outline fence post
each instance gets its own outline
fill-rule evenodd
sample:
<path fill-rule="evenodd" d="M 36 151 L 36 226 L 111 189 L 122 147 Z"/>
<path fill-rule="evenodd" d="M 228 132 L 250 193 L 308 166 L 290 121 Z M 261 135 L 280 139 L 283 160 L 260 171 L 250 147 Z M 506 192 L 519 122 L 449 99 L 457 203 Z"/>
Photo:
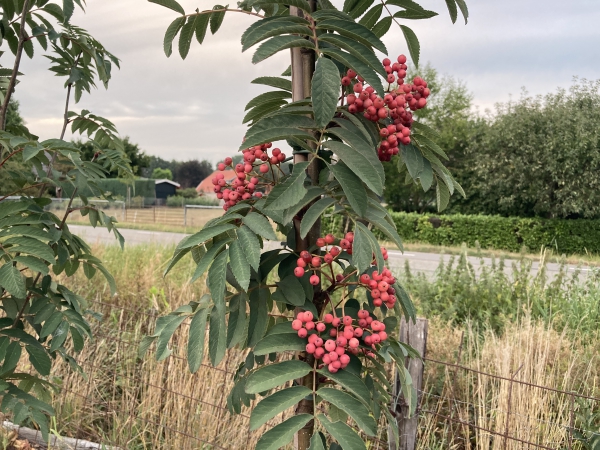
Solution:
<path fill-rule="evenodd" d="M 184 212 L 183 223 L 184 221 L 183 225 L 186 226 L 187 226 L 187 208 L 185 204 L 184 207 Z"/>
<path fill-rule="evenodd" d="M 391 409 L 395 412 L 397 424 L 390 424 L 389 426 L 397 426 L 399 434 L 399 446 L 396 446 L 393 430 L 389 429 L 388 434 L 389 450 L 415 450 L 416 448 L 418 425 L 418 411 L 413 417 L 408 417 L 408 409 L 402 398 L 400 380 L 396 373 L 393 386 Z M 407 323 L 403 317 L 400 326 L 399 340 L 413 347 L 423 359 L 426 354 L 426 346 L 428 330 L 428 323 L 427 319 L 418 318 L 416 324 L 412 322 Z M 424 364 L 423 360 L 414 358 L 407 360 L 406 366 L 412 378 L 413 385 L 417 391 L 417 407 L 420 402 L 423 380 Z"/>

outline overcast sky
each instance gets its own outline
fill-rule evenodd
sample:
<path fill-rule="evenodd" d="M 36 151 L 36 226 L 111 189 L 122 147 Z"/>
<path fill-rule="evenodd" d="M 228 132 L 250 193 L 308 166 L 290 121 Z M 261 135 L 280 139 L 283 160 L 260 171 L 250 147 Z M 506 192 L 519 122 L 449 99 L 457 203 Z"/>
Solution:
<path fill-rule="evenodd" d="M 242 54 L 239 39 L 242 31 L 254 21 L 252 17 L 235 13 L 228 14 L 220 31 L 200 46 L 194 40 L 187 59 L 183 62 L 176 51 L 167 59 L 162 50 L 163 33 L 178 14 L 144 0 L 88 0 L 87 13 L 77 12 L 72 22 L 85 28 L 122 60 L 122 69 L 114 71 L 108 91 L 101 87 L 72 107 L 77 110 L 88 109 L 115 122 L 122 136 L 128 136 L 149 154 L 181 160 L 196 158 L 215 162 L 236 151 L 245 129 L 241 122 L 246 102 L 260 91 L 260 87 L 248 84 L 253 78 L 264 75 L 277 75 L 288 66 L 288 53 L 284 52 L 256 66 L 251 63 L 252 49 Z M 443 0 L 422 0 L 421 5 L 441 13 L 437 18 L 409 23 L 421 41 L 421 62 L 428 62 L 442 73 L 462 79 L 474 95 L 474 102 L 482 110 L 519 96 L 523 86 L 532 94 L 543 94 L 570 85 L 574 76 L 591 79 L 600 79 L 600 2 L 596 0 L 467 0 L 471 15 L 467 26 L 460 20 L 452 26 Z M 45 57 L 32 60 L 25 59 L 21 71 L 26 75 L 15 93 L 30 130 L 44 138 L 57 137 L 60 131 L 64 95 L 63 80 L 44 70 L 48 65 Z M 384 39 L 390 54 L 408 53 L 400 31 L 393 29 Z M 180 0 L 186 11 L 211 8 L 212 4 L 204 1 Z"/>

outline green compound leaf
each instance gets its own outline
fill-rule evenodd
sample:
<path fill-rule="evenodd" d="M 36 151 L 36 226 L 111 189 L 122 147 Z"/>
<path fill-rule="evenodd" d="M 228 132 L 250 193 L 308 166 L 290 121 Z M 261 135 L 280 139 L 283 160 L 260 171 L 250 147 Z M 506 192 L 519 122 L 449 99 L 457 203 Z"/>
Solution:
<path fill-rule="evenodd" d="M 266 76 L 262 77 L 259 77 L 251 81 L 252 84 L 257 84 L 264 85 L 281 89 L 286 90 L 291 92 L 292 88 L 291 81 L 284 78 L 276 77 L 271 77 Z"/>
<path fill-rule="evenodd" d="M 322 145 L 337 154 L 344 163 L 374 192 L 379 195 L 382 195 L 383 189 L 383 167 L 377 157 L 374 150 L 361 140 L 349 142 L 352 146 L 336 141 L 327 141 Z M 336 134 L 340 134 L 338 130 Z"/>
<path fill-rule="evenodd" d="M 243 52 L 260 42 L 272 37 L 293 34 L 303 36 L 310 36 L 312 33 L 308 26 L 309 22 L 303 19 L 305 21 L 299 24 L 297 19 L 292 19 L 292 15 L 287 17 L 282 17 L 277 21 L 265 23 L 248 34 L 244 40 L 242 50 Z"/>
<path fill-rule="evenodd" d="M 254 354 L 260 356 L 275 352 L 280 353 L 286 351 L 303 351 L 306 345 L 306 341 L 298 336 L 296 332 L 289 332 L 291 333 L 271 334 L 266 336 L 255 345 Z"/>
<path fill-rule="evenodd" d="M 368 409 L 358 400 L 349 394 L 337 389 L 329 388 L 320 388 L 317 392 L 318 395 L 326 401 L 334 405 L 352 417 L 362 431 L 371 436 L 376 436 L 377 432 L 377 424 L 373 415 L 370 414 Z"/>
<path fill-rule="evenodd" d="M 240 146 L 239 150 L 262 144 L 268 142 L 273 142 L 286 139 L 293 137 L 304 140 L 310 140 L 315 141 L 314 135 L 300 129 L 288 127 L 289 128 L 272 128 L 257 132 L 246 138 L 246 140 Z M 267 118 L 266 120 L 271 118 Z"/>
<path fill-rule="evenodd" d="M 303 217 L 301 224 L 300 230 L 302 239 L 303 237 L 304 239 L 314 224 L 321 216 L 326 209 L 334 204 L 334 199 L 327 197 L 321 199 L 311 206 L 306 212 Z"/>
<path fill-rule="evenodd" d="M 359 59 L 366 64 L 372 69 L 377 72 L 383 77 L 388 76 L 381 62 L 371 48 L 351 39 L 347 37 L 335 34 L 324 34 L 319 37 L 319 42 L 326 42 L 334 45 L 348 52 L 353 56 Z"/>
<path fill-rule="evenodd" d="M 311 438 L 309 450 L 327 450 L 325 436 L 320 432 L 314 434 Z"/>
<path fill-rule="evenodd" d="M 305 426 L 314 416 L 307 414 L 301 414 L 299 415 L 293 416 L 265 433 L 259 440 L 256 445 L 256 450 L 276 450 L 284 446 L 292 440 L 295 433 Z"/>
<path fill-rule="evenodd" d="M 361 180 L 356 174 L 345 165 L 340 163 L 330 165 L 330 168 L 336 178 L 340 184 L 352 208 L 362 217 L 365 215 L 367 209 L 368 201 L 367 193 Z"/>
<path fill-rule="evenodd" d="M 287 91 L 270 91 L 259 95 L 255 98 L 251 99 L 245 107 L 245 111 L 265 103 L 280 101 L 291 98 L 291 93 Z"/>
<path fill-rule="evenodd" d="M 456 22 L 458 15 L 456 0 L 445 0 L 451 19 L 452 23 L 456 23 Z"/>
<path fill-rule="evenodd" d="M 192 283 L 202 276 L 206 272 L 213 262 L 215 258 L 219 253 L 225 246 L 225 245 L 230 243 L 232 239 L 226 239 L 228 240 L 221 241 L 215 244 L 207 251 L 203 254 L 197 264 L 197 266 L 191 280 Z"/>
<path fill-rule="evenodd" d="M 349 53 L 337 49 L 329 48 L 322 49 L 322 53 L 338 61 L 347 67 L 353 69 L 369 83 L 374 88 L 377 93 L 385 91 L 384 89 L 379 76 L 374 70 L 360 59 Z"/>
<path fill-rule="evenodd" d="M 320 128 L 324 128 L 332 119 L 337 109 L 337 104 L 341 89 L 341 82 L 339 70 L 335 64 L 331 60 L 324 58 L 318 58 L 313 76 L 311 97 L 315 120 L 317 124 Z"/>
<path fill-rule="evenodd" d="M 308 40 L 298 36 L 288 35 L 284 36 L 276 36 L 261 44 L 254 54 L 251 63 L 256 64 L 283 50 L 293 48 L 304 48 L 315 49 L 314 44 Z"/>
<path fill-rule="evenodd" d="M 352 21 L 331 18 L 333 19 L 327 19 L 317 23 L 317 29 L 321 29 L 332 30 L 357 41 L 369 47 L 372 47 L 386 54 L 388 53 L 386 48 L 382 41 L 369 29 L 364 26 Z"/>
<path fill-rule="evenodd" d="M 209 309 L 204 307 L 202 310 L 196 312 L 190 324 L 187 351 L 187 355 L 188 365 L 191 373 L 196 373 L 199 369 L 203 360 L 207 321 Z"/>
<path fill-rule="evenodd" d="M 24 299 L 27 294 L 24 277 L 17 268 L 13 266 L 10 261 L 0 268 L 0 285 L 13 296 L 20 299 Z"/>
<path fill-rule="evenodd" d="M 385 17 L 376 24 L 372 29 L 373 33 L 380 38 L 384 36 L 389 30 L 391 26 L 392 22 L 392 18 L 388 16 L 389 17 Z"/>
<path fill-rule="evenodd" d="M 199 44 L 202 44 L 206 35 L 211 14 L 199 14 L 196 21 L 195 34 L 197 40 Z"/>
<path fill-rule="evenodd" d="M 233 274 L 240 286 L 245 291 L 247 291 L 250 281 L 250 266 L 247 260 L 240 242 L 240 240 L 235 240 L 230 244 L 229 251 L 230 263 Z"/>
<path fill-rule="evenodd" d="M 371 401 L 370 391 L 365 384 L 360 378 L 346 370 L 341 370 L 334 374 L 329 372 L 327 369 L 318 369 L 317 372 L 329 378 L 356 396 L 365 406 L 370 407 Z"/>
<path fill-rule="evenodd" d="M 212 365 L 214 366 L 218 365 L 225 355 L 226 347 L 226 332 L 225 305 L 215 304 L 210 313 L 209 344 L 209 355 Z"/>
<path fill-rule="evenodd" d="M 246 393 L 251 394 L 255 394 L 266 391 L 281 385 L 296 378 L 300 378 L 308 374 L 312 369 L 310 365 L 302 361 L 296 360 L 291 360 L 273 364 L 267 365 L 260 368 L 248 376 L 245 388 Z"/>
<path fill-rule="evenodd" d="M 250 418 L 250 430 L 254 431 L 278 414 L 297 404 L 301 400 L 313 391 L 303 386 L 294 386 L 289 388 L 281 390 L 262 400 L 252 411 Z"/>
<path fill-rule="evenodd" d="M 220 11 L 214 12 L 210 15 L 210 25 L 211 33 L 214 34 L 218 31 L 222 24 L 225 16 L 225 11 Z M 212 10 L 222 10 L 227 9 L 228 5 L 224 6 L 220 5 L 215 5 Z"/>
<path fill-rule="evenodd" d="M 189 52 L 191 44 L 192 39 L 194 35 L 196 28 L 196 22 L 200 16 L 195 15 L 189 17 L 187 23 L 182 27 L 180 35 L 179 44 L 179 52 L 182 59 L 186 58 Z"/>
<path fill-rule="evenodd" d="M 244 225 L 237 230 L 239 242 L 247 260 L 251 267 L 256 271 L 258 271 L 260 261 L 261 249 L 260 244 L 258 239 L 251 229 Z"/>
<path fill-rule="evenodd" d="M 308 162 L 294 164 L 292 174 L 282 183 L 275 186 L 268 196 L 265 205 L 266 209 L 276 211 L 285 209 L 295 205 L 303 199 L 307 191 L 304 186 L 304 182 L 306 178 L 306 170 L 310 163 Z"/>
<path fill-rule="evenodd" d="M 420 44 L 418 39 L 416 35 L 413 30 L 408 27 L 404 25 L 399 25 L 403 33 L 407 43 L 411 57 L 415 65 L 417 67 L 419 63 L 420 51 Z"/>
<path fill-rule="evenodd" d="M 179 13 L 183 15 L 185 14 L 185 10 L 183 8 L 177 1 L 173 0 L 148 0 L 149 2 L 157 4 L 163 6 Z"/>
<path fill-rule="evenodd" d="M 179 32 L 185 23 L 185 17 L 179 17 L 175 19 L 167 29 L 163 42 L 163 46 L 165 53 L 168 58 L 173 52 L 173 41 Z"/>
<path fill-rule="evenodd" d="M 304 305 L 305 301 L 305 294 L 300 281 L 294 274 L 290 274 L 284 278 L 280 281 L 276 283 L 279 289 L 285 298 L 286 302 L 295 306 L 300 306 Z"/>
<path fill-rule="evenodd" d="M 203 244 L 210 239 L 221 234 L 233 229 L 238 228 L 232 224 L 223 224 L 205 228 L 199 232 L 192 235 L 188 237 L 183 239 L 179 244 L 176 249 L 177 250 L 194 247 Z"/>
<path fill-rule="evenodd" d="M 373 251 L 370 239 L 368 235 L 368 229 L 361 223 L 357 222 L 354 237 L 352 257 L 352 263 L 357 269 L 359 274 L 365 271 L 370 266 L 373 259 Z"/>
<path fill-rule="evenodd" d="M 252 2 L 252 6 L 253 5 L 276 4 L 294 6 L 310 14 L 312 10 L 309 4 L 306 0 L 256 0 L 258 1 Z"/>
<path fill-rule="evenodd" d="M 360 437 L 354 430 L 344 423 L 340 422 L 330 422 L 325 415 L 317 415 L 319 421 L 332 436 L 336 439 L 343 449 L 362 450 L 366 450 L 366 445 Z"/>
<path fill-rule="evenodd" d="M 277 237 L 274 232 L 271 224 L 267 218 L 260 214 L 255 212 L 251 212 L 243 219 L 243 223 L 251 230 L 255 233 L 263 237 L 268 240 L 277 240 Z"/>
<path fill-rule="evenodd" d="M 367 28 L 372 29 L 377 22 L 381 16 L 383 9 L 383 5 L 379 4 L 370 9 L 360 20 L 359 23 Z"/>

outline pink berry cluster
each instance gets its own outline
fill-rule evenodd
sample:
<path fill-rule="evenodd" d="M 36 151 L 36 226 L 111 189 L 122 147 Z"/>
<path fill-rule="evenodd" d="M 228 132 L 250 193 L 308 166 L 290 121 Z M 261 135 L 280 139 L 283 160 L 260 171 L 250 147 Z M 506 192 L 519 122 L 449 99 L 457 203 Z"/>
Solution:
<path fill-rule="evenodd" d="M 286 155 L 278 148 L 274 148 L 269 157 L 268 150 L 272 145 L 272 143 L 266 143 L 243 150 L 244 163 L 237 164 L 234 168 L 236 176 L 229 184 L 224 178 L 224 173 L 218 173 L 211 179 L 217 198 L 224 200 L 223 209 L 227 211 L 230 207 L 235 205 L 241 201 L 250 199 L 251 197 L 261 198 L 263 194 L 255 189 L 261 184 L 259 178 L 264 174 L 268 173 L 274 166 L 277 167 L 286 159 Z M 232 158 L 228 157 L 221 163 L 219 163 L 217 167 L 219 171 L 223 172 L 229 167 L 233 167 L 233 163 Z M 263 185 L 272 183 L 262 183 Z"/>
<path fill-rule="evenodd" d="M 384 268 L 380 275 L 378 271 L 374 271 L 371 275 L 365 274 L 360 275 L 360 283 L 370 290 L 371 297 L 373 298 L 373 305 L 379 307 L 385 304 L 389 309 L 393 308 L 397 300 L 395 288 L 392 286 L 395 284 L 396 280 L 388 269 Z M 388 255 L 384 252 L 384 258 Z"/>
<path fill-rule="evenodd" d="M 340 318 L 330 314 L 325 314 L 322 320 L 314 320 L 314 316 L 310 311 L 300 312 L 292 322 L 292 327 L 302 339 L 307 338 L 306 351 L 322 363 L 321 367 L 327 367 L 330 373 L 335 373 L 339 370 L 344 369 L 350 362 L 350 357 L 348 353 L 356 355 L 360 353 L 373 357 L 373 349 L 388 337 L 385 331 L 385 324 L 379 321 L 366 310 L 359 310 L 358 315 L 358 321 L 347 315 Z"/>
<path fill-rule="evenodd" d="M 311 276 L 309 280 L 312 285 L 318 285 L 320 282 L 320 277 L 316 272 L 321 270 L 323 264 L 330 266 L 343 249 L 349 254 L 352 255 L 352 244 L 354 240 L 354 232 L 348 232 L 343 238 L 337 239 L 332 234 L 328 234 L 324 237 L 320 237 L 315 241 L 318 248 L 325 248 L 325 252 L 323 256 L 311 254 L 307 251 L 302 251 L 297 261 L 297 266 L 294 270 L 294 274 L 300 278 L 304 276 L 306 270 L 313 270 L 315 273 Z M 338 275 L 337 281 L 343 280 L 344 276 Z M 340 246 L 332 245 L 337 243 Z"/>
<path fill-rule="evenodd" d="M 411 83 L 405 83 L 407 59 L 405 55 L 400 55 L 395 63 L 391 63 L 390 59 L 386 58 L 382 61 L 389 85 L 387 93 L 382 97 L 376 93 L 372 86 L 364 87 L 364 79 L 350 68 L 342 79 L 342 86 L 352 86 L 353 93 L 346 96 L 349 112 L 353 114 L 361 113 L 369 120 L 376 122 L 390 118 L 394 123 L 387 125 L 381 123 L 380 132 L 381 141 L 378 150 L 378 156 L 381 161 L 389 161 L 392 156 L 399 153 L 399 144 L 408 145 L 411 141 L 410 137 L 413 120 L 412 112 L 425 107 L 430 93 L 427 82 L 420 77 L 415 77 Z M 397 83 L 397 87 L 392 89 L 392 83 Z"/>

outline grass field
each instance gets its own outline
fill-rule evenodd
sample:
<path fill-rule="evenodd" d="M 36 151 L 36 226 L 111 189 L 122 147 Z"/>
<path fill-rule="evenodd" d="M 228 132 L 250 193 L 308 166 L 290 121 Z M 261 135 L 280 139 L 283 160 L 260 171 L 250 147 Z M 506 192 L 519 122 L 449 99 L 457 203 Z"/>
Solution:
<path fill-rule="evenodd" d="M 86 373 L 86 378 L 71 372 L 62 364 L 56 364 L 56 376 L 62 378 L 63 391 L 56 396 L 57 416 L 55 428 L 58 433 L 133 449 L 209 449 L 214 444 L 233 449 L 249 448 L 261 432 L 249 434 L 247 417 L 232 416 L 222 408 L 231 383 L 230 373 L 245 355 L 235 349 L 229 350 L 228 359 L 216 370 L 203 366 L 198 375 L 190 375 L 184 359 L 186 330 L 175 337 L 172 357 L 162 362 L 137 358 L 137 341 L 153 329 L 155 317 L 201 296 L 206 291 L 202 279 L 191 286 L 187 281 L 193 270 L 192 259 L 185 259 L 165 279 L 161 275 L 172 253 L 172 247 L 131 247 L 122 252 L 114 246 L 99 246 L 94 249 L 116 278 L 120 293 L 112 298 L 103 279 L 96 276 L 90 285 L 81 274 L 65 281 L 76 291 L 91 300 L 93 309 L 103 313 L 103 321 L 95 323 L 96 339 L 78 358 Z M 463 365 L 507 376 L 523 364 L 519 379 L 551 387 L 600 395 L 600 339 L 597 325 L 600 320 L 600 282 L 595 276 L 583 281 L 558 280 L 546 284 L 542 273 L 532 278 L 527 268 L 528 260 L 521 261 L 522 269 L 508 278 L 498 266 L 474 279 L 464 258 L 451 268 L 442 268 L 434 281 L 406 272 L 399 275 L 415 300 L 420 312 L 430 319 L 428 357 L 453 363 L 460 352 Z M 424 404 L 428 410 L 445 411 L 449 407 L 442 399 L 450 395 L 461 400 L 454 413 L 464 419 L 483 421 L 490 426 L 502 426 L 508 392 L 505 384 L 448 373 L 432 365 L 426 370 Z M 526 417 L 529 422 L 515 420 L 513 425 L 525 433 L 537 426 L 531 438 L 564 440 L 568 399 L 516 389 L 512 392 L 514 417 Z M 419 449 L 467 449 L 499 450 L 500 444 L 464 428 L 449 426 L 432 416 L 424 415 L 420 426 Z M 583 427 L 586 419 L 598 413 L 600 405 L 590 405 L 588 410 L 578 406 L 577 426 Z M 506 448 L 516 450 L 521 446 L 512 443 Z"/>

